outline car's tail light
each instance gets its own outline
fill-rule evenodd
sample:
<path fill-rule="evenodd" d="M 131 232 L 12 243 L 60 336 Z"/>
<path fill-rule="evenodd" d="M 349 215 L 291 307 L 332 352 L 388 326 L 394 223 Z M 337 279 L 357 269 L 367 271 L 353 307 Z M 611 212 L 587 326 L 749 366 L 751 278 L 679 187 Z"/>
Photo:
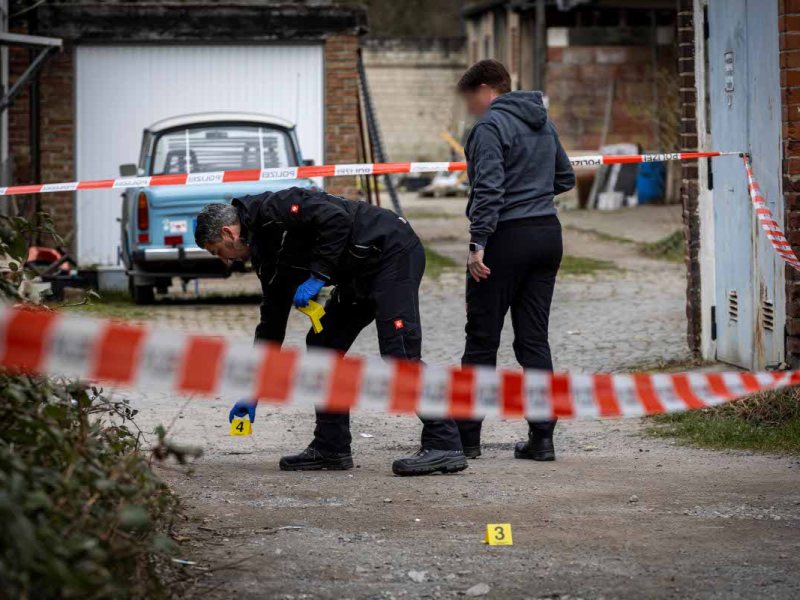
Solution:
<path fill-rule="evenodd" d="M 139 230 L 149 230 L 149 208 L 146 192 L 140 192 L 137 201 L 137 224 Z"/>
<path fill-rule="evenodd" d="M 183 244 L 183 235 L 168 235 L 164 237 L 164 243 L 167 245 L 175 246 Z"/>
<path fill-rule="evenodd" d="M 147 233 L 140 233 L 138 236 L 138 243 L 149 243 L 149 234 Z"/>

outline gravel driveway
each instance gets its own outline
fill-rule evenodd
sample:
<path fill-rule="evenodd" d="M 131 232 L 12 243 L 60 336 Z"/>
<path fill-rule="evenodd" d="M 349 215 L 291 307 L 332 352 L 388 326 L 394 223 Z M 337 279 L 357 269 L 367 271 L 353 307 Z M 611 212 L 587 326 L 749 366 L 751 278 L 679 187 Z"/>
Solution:
<path fill-rule="evenodd" d="M 452 598 L 477 595 L 490 598 L 800 598 L 800 462 L 791 458 L 692 449 L 644 436 L 640 420 L 564 422 L 557 427 L 557 463 L 536 463 L 512 460 L 512 443 L 526 431 L 521 422 L 487 422 L 484 455 L 459 475 L 406 479 L 391 476 L 391 460 L 415 451 L 420 426 L 414 417 L 353 416 L 355 469 L 344 473 L 281 473 L 276 465 L 280 454 L 303 448 L 310 440 L 314 419 L 307 413 L 260 408 L 252 438 L 228 437 L 226 414 L 235 397 L 207 401 L 129 394 L 140 412 L 139 423 L 145 431 L 163 422 L 176 442 L 203 446 L 205 453 L 189 470 L 163 465 L 159 471 L 184 501 L 187 518 L 178 528 L 184 540 L 181 557 L 198 563 L 184 568 L 192 583 L 188 595 L 212 598 Z M 686 360 L 683 266 L 642 257 L 633 245 L 588 232 L 565 229 L 567 254 L 611 261 L 616 268 L 558 280 L 550 333 L 557 369 L 623 371 L 637 365 Z M 428 362 L 457 363 L 463 349 L 463 274 L 459 268 L 424 282 L 421 306 L 425 331 L 424 356 Z M 155 306 L 150 318 L 174 326 L 250 337 L 258 314 L 255 303 Z M 413 223 L 426 242 L 443 254 L 460 256 L 465 229 L 457 199 L 410 205 Z M 515 545 L 489 548 L 482 543 L 486 523 L 511 523 Z M 288 344 L 300 345 L 308 322 L 299 314 L 292 317 Z M 378 352 L 372 328 L 361 335 L 353 351 L 365 354 Z M 502 365 L 514 366 L 509 328 L 499 356 Z M 235 281 L 241 290 L 257 290 L 256 281 L 246 276 Z M 592 215 L 591 230 L 598 232 L 597 215 Z"/>

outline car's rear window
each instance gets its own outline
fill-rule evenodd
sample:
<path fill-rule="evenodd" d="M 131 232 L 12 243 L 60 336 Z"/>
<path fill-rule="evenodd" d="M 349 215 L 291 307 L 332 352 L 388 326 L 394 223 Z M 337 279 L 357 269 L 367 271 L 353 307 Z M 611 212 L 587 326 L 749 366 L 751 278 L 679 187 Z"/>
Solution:
<path fill-rule="evenodd" d="M 296 166 L 296 158 L 291 139 L 284 130 L 256 125 L 235 124 L 202 126 L 170 131 L 157 138 L 153 156 L 152 175 L 187 173 L 199 173 L 229 170 L 277 168 Z"/>

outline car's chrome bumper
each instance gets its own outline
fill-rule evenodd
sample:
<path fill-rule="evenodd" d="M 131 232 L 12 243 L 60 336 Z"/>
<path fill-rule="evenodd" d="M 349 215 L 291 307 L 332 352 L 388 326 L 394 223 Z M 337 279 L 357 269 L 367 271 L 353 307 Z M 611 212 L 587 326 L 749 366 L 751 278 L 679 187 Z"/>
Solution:
<path fill-rule="evenodd" d="M 132 253 L 131 260 L 127 270 L 128 275 L 143 277 L 227 277 L 231 272 L 231 267 L 217 257 L 202 249 L 195 247 L 186 248 L 182 247 L 170 248 L 144 248 L 136 250 Z"/>
<path fill-rule="evenodd" d="M 172 248 L 153 248 L 140 250 L 136 253 L 143 262 L 184 261 L 202 261 L 206 260 L 211 261 L 219 261 L 219 259 L 205 250 L 197 247 L 189 248 L 176 247 Z"/>

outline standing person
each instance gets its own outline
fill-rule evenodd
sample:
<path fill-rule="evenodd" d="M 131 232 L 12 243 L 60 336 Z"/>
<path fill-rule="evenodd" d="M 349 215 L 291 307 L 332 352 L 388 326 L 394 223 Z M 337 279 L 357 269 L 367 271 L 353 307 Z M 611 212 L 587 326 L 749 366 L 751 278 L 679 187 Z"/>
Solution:
<path fill-rule="evenodd" d="M 465 148 L 471 190 L 467 208 L 471 239 L 469 246 L 466 292 L 467 310 L 466 343 L 462 364 L 495 365 L 505 317 L 510 308 L 514 335 L 513 349 L 522 368 L 552 371 L 553 367 L 548 339 L 548 322 L 555 281 L 562 257 L 561 226 L 556 214 L 554 196 L 572 189 L 576 183 L 573 169 L 544 106 L 541 92 L 511 91 L 510 75 L 502 64 L 493 60 L 482 60 L 468 69 L 458 83 L 458 90 L 466 104 L 468 112 L 478 118 L 468 137 Z M 554 460 L 553 432 L 554 421 L 529 422 L 528 440 L 515 445 L 515 458 L 544 461 Z M 480 434 L 482 421 L 458 421 L 464 453 L 471 459 L 480 455 Z"/>
<path fill-rule="evenodd" d="M 308 331 L 307 345 L 347 352 L 363 328 L 375 320 L 381 356 L 420 361 L 422 334 L 417 293 L 425 266 L 424 248 L 409 224 L 390 211 L 371 205 L 301 188 L 234 199 L 232 204 L 210 204 L 198 215 L 195 236 L 197 245 L 226 261 L 250 259 L 262 285 L 261 319 L 256 329 L 255 339 L 283 344 L 291 306 L 304 307 L 327 285 L 337 285 L 325 307 L 321 332 Z M 317 411 L 313 442 L 301 453 L 280 458 L 280 470 L 345 470 L 353 468 L 349 414 Z M 419 475 L 437 472 L 457 472 L 467 467 L 455 422 L 450 419 L 422 419 L 421 448 L 414 456 L 393 461 L 393 472 L 398 475 Z M 255 402 L 240 400 L 231 411 L 229 417 L 255 416 Z"/>

